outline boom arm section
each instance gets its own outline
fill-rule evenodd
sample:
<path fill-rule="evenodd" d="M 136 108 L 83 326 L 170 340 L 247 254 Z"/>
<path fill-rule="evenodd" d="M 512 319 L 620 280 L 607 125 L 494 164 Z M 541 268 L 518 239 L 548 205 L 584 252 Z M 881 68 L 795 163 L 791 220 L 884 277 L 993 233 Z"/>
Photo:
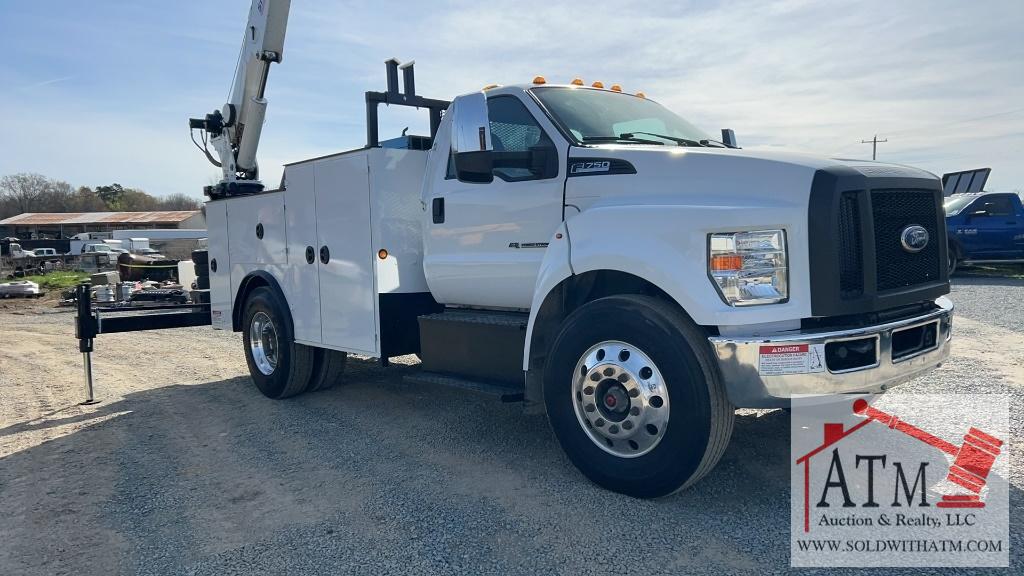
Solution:
<path fill-rule="evenodd" d="M 291 0 L 253 0 L 243 38 L 229 99 L 221 110 L 217 110 L 201 119 L 190 119 L 190 129 L 202 131 L 202 149 L 211 163 L 222 168 L 223 180 L 215 186 L 204 188 L 210 198 L 262 191 L 262 185 L 259 181 L 256 155 L 267 106 L 265 91 L 270 64 L 281 61 Z M 207 147 L 211 143 L 219 159 L 214 159 Z"/>

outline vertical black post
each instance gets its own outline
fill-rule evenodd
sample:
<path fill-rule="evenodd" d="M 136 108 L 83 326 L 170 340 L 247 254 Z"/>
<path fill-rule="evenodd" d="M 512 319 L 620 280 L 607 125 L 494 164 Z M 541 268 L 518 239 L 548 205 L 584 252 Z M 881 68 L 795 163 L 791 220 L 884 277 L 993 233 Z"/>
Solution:
<path fill-rule="evenodd" d="M 404 94 L 410 97 L 415 95 L 414 65 L 414 61 L 410 61 L 400 67 L 403 73 L 403 84 Z"/>
<path fill-rule="evenodd" d="M 437 108 L 430 108 L 429 111 L 430 133 L 431 138 L 435 138 L 441 121 L 441 110 Z"/>
<path fill-rule="evenodd" d="M 396 59 L 390 59 L 385 62 L 386 66 L 387 80 L 387 92 L 393 94 L 398 94 L 398 69 L 399 61 Z"/>
<path fill-rule="evenodd" d="M 375 147 L 379 146 L 378 124 L 378 101 L 374 98 L 370 92 L 366 92 L 366 111 L 367 147 Z"/>
<path fill-rule="evenodd" d="M 90 285 L 86 282 L 77 286 L 75 290 L 77 307 L 76 324 L 76 337 L 79 341 L 79 349 L 83 356 L 83 365 L 86 384 L 86 399 L 82 404 L 87 405 L 99 402 L 94 398 L 91 356 L 93 349 L 93 340 L 97 334 L 98 329 L 96 319 L 93 314 L 91 307 Z"/>

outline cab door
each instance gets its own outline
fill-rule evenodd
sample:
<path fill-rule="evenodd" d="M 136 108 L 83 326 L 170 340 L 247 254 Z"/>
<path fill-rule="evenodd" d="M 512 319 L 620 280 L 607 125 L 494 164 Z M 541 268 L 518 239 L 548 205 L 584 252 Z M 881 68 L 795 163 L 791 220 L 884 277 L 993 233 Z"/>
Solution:
<path fill-rule="evenodd" d="M 461 182 L 457 179 L 450 151 L 451 121 L 447 114 L 433 155 L 424 202 L 425 206 L 424 271 L 432 294 L 439 303 L 502 308 L 529 308 L 541 262 L 550 239 L 562 220 L 566 145 L 554 145 L 559 137 L 533 101 L 522 100 L 513 93 L 488 97 L 487 108 L 495 161 L 492 181 L 488 183 Z M 540 151 L 535 157 L 548 158 L 549 162 L 502 160 L 513 156 L 524 157 L 532 151 Z M 447 153 L 447 165 L 437 157 Z"/>
<path fill-rule="evenodd" d="M 970 219 L 963 227 L 974 230 L 971 257 L 977 259 L 1007 259 L 1019 257 L 1018 248 L 1014 238 L 1020 227 L 1013 198 L 1010 194 L 989 194 L 977 199 L 965 212 L 965 219 Z"/>

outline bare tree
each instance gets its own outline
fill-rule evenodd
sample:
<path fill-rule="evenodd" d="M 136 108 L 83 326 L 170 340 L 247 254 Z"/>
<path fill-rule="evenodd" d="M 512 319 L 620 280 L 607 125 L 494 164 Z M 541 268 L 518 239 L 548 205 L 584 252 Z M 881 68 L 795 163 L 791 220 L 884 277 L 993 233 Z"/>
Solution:
<path fill-rule="evenodd" d="M 0 177 L 0 208 L 5 212 L 1 214 L 5 218 L 17 214 L 38 211 L 40 198 L 50 185 L 50 181 L 44 176 L 36 173 L 21 173 Z"/>
<path fill-rule="evenodd" d="M 199 210 L 200 201 L 183 193 L 174 193 L 160 199 L 160 207 L 164 210 Z"/>
<path fill-rule="evenodd" d="M 40 174 L 24 173 L 0 177 L 0 219 L 27 212 L 76 212 L 121 211 L 190 210 L 199 210 L 201 205 L 198 200 L 182 193 L 175 193 L 161 198 L 155 197 L 139 189 L 127 188 L 117 183 L 90 188 L 82 186 L 76 190 L 67 182 L 49 179 Z"/>

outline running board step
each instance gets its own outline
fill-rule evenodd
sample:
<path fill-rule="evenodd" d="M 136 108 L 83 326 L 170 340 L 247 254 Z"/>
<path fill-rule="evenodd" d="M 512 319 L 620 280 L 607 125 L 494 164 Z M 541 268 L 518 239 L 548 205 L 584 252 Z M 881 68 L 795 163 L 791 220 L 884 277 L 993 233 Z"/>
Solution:
<path fill-rule="evenodd" d="M 472 381 L 495 382 L 514 388 L 522 388 L 524 378 L 522 365 L 528 314 L 513 312 L 454 309 L 447 309 L 442 313 L 419 316 L 421 369 L 425 372 L 458 376 Z"/>
<path fill-rule="evenodd" d="M 501 383 L 473 380 L 444 374 L 429 372 L 421 372 L 404 376 L 404 381 L 417 384 L 437 385 L 460 389 L 475 393 L 493 397 L 502 402 L 518 402 L 523 401 L 524 397 L 523 389 Z"/>

